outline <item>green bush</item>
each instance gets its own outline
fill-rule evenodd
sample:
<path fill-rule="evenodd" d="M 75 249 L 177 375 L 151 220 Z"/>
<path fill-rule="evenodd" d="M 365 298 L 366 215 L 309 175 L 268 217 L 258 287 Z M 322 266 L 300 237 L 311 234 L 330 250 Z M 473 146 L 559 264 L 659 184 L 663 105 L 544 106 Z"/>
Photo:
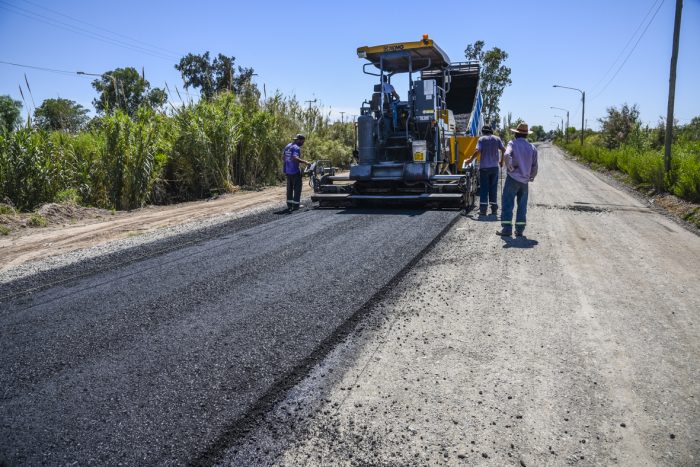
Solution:
<path fill-rule="evenodd" d="M 11 206 L 7 204 L 1 203 L 0 204 L 0 215 L 14 215 L 16 214 L 16 210 Z"/>
<path fill-rule="evenodd" d="M 634 182 L 641 184 L 647 184 L 652 186 L 658 191 L 664 191 L 666 188 L 665 174 L 662 154 L 658 151 L 636 151 L 631 148 L 624 148 L 620 150 L 621 158 L 623 171 L 627 173 Z"/>
<path fill-rule="evenodd" d="M 651 186 L 658 192 L 669 191 L 684 199 L 696 202 L 700 201 L 700 141 L 677 143 L 672 146 L 672 162 L 671 171 L 668 175 L 664 172 L 663 149 L 639 149 L 632 146 L 623 146 L 618 149 L 609 150 L 602 147 L 587 144 L 582 147 L 577 143 L 561 144 L 568 152 L 589 162 L 602 165 L 613 170 L 617 169 L 627 174 L 635 184 Z"/>
<path fill-rule="evenodd" d="M 56 194 L 55 201 L 59 203 L 67 203 L 80 204 L 80 196 L 77 189 L 73 188 L 62 190 Z"/>
<path fill-rule="evenodd" d="M 675 177 L 675 182 L 672 189 L 673 193 L 682 198 L 695 202 L 700 202 L 700 143 L 698 141 L 682 145 L 674 145 L 672 153 L 672 167 Z"/>
<path fill-rule="evenodd" d="M 27 226 L 32 227 L 39 227 L 39 228 L 48 226 L 48 221 L 45 217 L 40 214 L 36 213 L 32 213 L 27 221 Z"/>

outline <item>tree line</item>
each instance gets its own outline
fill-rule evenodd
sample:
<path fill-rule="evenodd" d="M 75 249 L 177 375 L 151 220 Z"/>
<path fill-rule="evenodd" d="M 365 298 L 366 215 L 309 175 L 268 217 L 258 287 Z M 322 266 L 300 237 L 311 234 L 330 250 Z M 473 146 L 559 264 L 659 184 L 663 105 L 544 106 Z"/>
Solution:
<path fill-rule="evenodd" d="M 658 193 L 669 192 L 689 201 L 700 202 L 700 116 L 696 116 L 683 126 L 673 121 L 673 136 L 671 170 L 666 173 L 663 162 L 663 152 L 667 123 L 661 118 L 655 126 L 643 125 L 639 117 L 640 113 L 637 105 L 625 104 L 618 107 L 614 106 L 607 108 L 605 116 L 598 120 L 601 125 L 600 131 L 586 130 L 583 145 L 576 141 L 580 134 L 574 127 L 568 129 L 569 143 L 564 138 L 564 134 L 560 131 L 556 136 L 558 142 L 570 152 L 594 164 L 625 173 L 632 182 Z"/>

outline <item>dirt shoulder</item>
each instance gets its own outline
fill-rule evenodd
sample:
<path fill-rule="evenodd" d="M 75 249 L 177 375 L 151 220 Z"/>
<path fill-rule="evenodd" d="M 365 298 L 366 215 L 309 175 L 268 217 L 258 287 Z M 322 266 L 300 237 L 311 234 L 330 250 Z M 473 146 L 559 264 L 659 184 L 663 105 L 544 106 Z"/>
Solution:
<path fill-rule="evenodd" d="M 25 263 L 133 236 L 141 235 L 161 229 L 183 224 L 195 222 L 251 208 L 282 203 L 285 197 L 286 187 L 276 186 L 257 191 L 244 191 L 223 195 L 214 199 L 163 206 L 149 206 L 138 210 L 118 212 L 77 206 L 72 204 L 46 204 L 34 213 L 26 214 L 0 213 L 0 227 L 5 234 L 0 236 L 0 272 Z M 304 183 L 302 196 L 309 196 L 311 189 Z"/>
<path fill-rule="evenodd" d="M 600 175 L 609 183 L 632 194 L 637 198 L 645 200 L 659 212 L 671 217 L 697 233 L 700 233 L 700 204 L 687 201 L 669 193 L 658 193 L 651 187 L 635 184 L 628 175 L 622 172 L 608 169 L 597 164 L 593 164 L 583 159 L 569 153 L 564 148 L 556 147 L 570 160 L 576 162 Z"/>

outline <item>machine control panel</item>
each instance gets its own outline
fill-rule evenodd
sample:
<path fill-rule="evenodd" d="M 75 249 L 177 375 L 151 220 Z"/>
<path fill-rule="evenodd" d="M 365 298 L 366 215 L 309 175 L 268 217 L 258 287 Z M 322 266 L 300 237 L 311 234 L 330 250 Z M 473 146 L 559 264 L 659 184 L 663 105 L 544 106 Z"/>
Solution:
<path fill-rule="evenodd" d="M 415 91 L 415 110 L 416 120 L 421 121 L 430 121 L 436 118 L 435 113 L 437 109 L 437 85 L 435 80 L 419 80 L 414 83 Z"/>

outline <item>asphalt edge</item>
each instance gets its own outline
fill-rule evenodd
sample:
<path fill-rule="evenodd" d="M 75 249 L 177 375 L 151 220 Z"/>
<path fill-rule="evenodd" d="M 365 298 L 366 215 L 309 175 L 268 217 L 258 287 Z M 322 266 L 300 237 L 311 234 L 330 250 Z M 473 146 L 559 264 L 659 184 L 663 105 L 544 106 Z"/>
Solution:
<path fill-rule="evenodd" d="M 384 299 L 388 294 L 408 273 L 422 258 L 426 256 L 463 216 L 461 210 L 434 238 L 391 279 L 357 309 L 306 357 L 296 366 L 286 374 L 279 378 L 246 412 L 231 423 L 230 427 L 196 457 L 186 464 L 193 466 L 210 466 L 221 462 L 229 448 L 237 441 L 242 439 L 257 426 L 259 418 L 273 409 L 275 405 L 286 397 L 287 392 L 303 380 L 317 364 L 326 358 L 336 345 L 350 335 L 365 318 L 369 316 L 374 309 L 375 304 Z"/>
<path fill-rule="evenodd" d="M 276 220 L 280 214 L 286 213 L 286 209 L 282 209 L 283 203 L 240 211 L 238 216 L 228 219 L 216 221 L 225 216 L 214 216 L 202 222 L 214 222 L 201 226 L 191 226 L 190 230 L 163 235 L 163 229 L 156 230 L 151 234 L 157 237 L 131 246 L 119 247 L 118 244 L 122 239 L 48 258 L 49 260 L 101 249 L 108 245 L 114 246 L 116 249 L 77 260 L 66 264 L 43 268 L 5 281 L 0 281 L 0 303 L 43 290 L 50 287 L 75 281 L 87 276 L 99 273 L 112 268 L 124 266 L 146 259 L 171 252 L 183 247 L 195 245 L 217 237 L 235 233 Z M 34 262 L 24 263 L 11 270 L 29 268 L 34 265 L 47 262 L 47 258 Z M 312 205 L 310 198 L 302 200 L 303 206 L 309 209 Z M 181 224 L 167 229 L 185 228 L 189 224 Z"/>

